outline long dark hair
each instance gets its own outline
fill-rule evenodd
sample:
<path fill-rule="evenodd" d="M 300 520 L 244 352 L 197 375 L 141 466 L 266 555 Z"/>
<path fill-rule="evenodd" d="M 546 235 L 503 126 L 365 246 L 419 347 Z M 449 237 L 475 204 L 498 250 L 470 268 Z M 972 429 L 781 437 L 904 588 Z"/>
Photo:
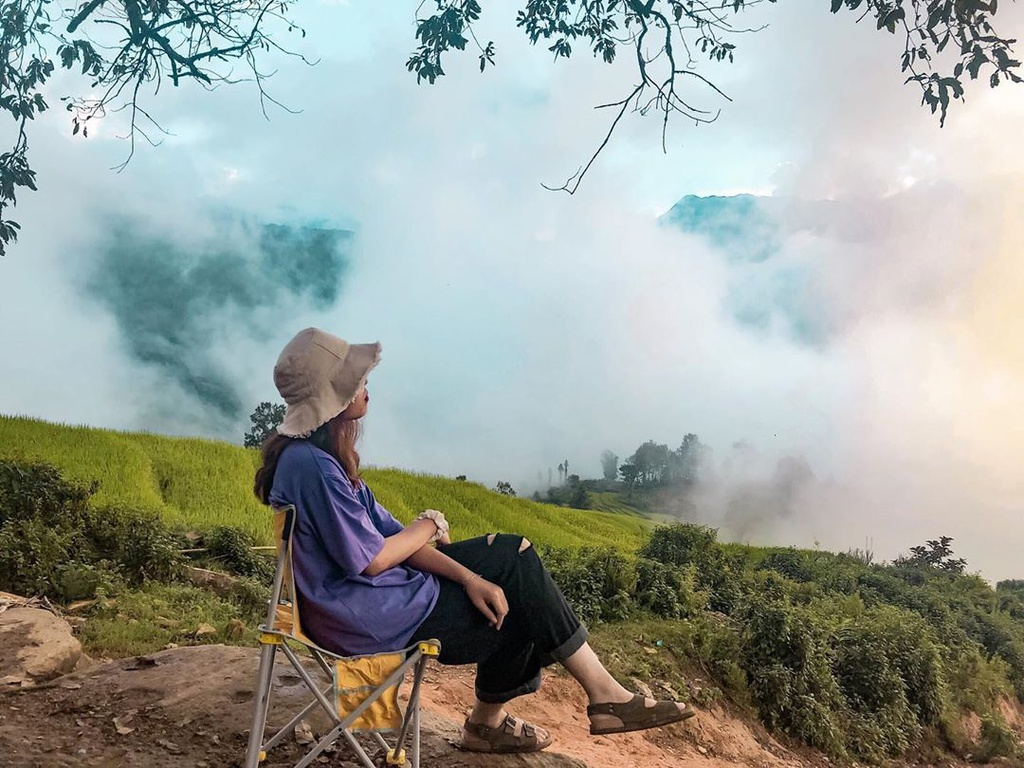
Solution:
<path fill-rule="evenodd" d="M 341 465 L 352 485 L 356 488 L 362 482 L 359 472 L 360 458 L 355 446 L 361 434 L 361 423 L 357 420 L 345 419 L 340 415 L 321 426 L 307 438 L 312 444 L 334 457 Z M 264 504 L 268 504 L 278 463 L 285 448 L 297 439 L 279 434 L 275 431 L 265 439 L 261 445 L 261 465 L 256 472 L 254 482 L 254 494 Z"/>

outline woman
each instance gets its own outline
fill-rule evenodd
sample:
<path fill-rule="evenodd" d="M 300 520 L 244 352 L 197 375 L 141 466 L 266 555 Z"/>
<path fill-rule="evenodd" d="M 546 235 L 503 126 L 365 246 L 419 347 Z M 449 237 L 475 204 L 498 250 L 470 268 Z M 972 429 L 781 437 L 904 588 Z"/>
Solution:
<path fill-rule="evenodd" d="M 274 370 L 275 383 L 287 406 L 284 422 L 262 447 L 262 464 L 255 476 L 255 492 L 263 503 L 279 506 L 294 504 L 299 511 L 293 535 L 293 575 L 305 632 L 323 648 L 345 656 L 390 651 L 431 637 L 440 640 L 442 664 L 477 664 L 476 703 L 463 726 L 461 748 L 481 752 L 532 752 L 551 744 L 549 732 L 508 714 L 504 705 L 513 698 L 539 689 L 541 668 L 559 661 L 586 690 L 592 735 L 653 728 L 693 716 L 688 705 L 642 698 L 627 691 L 607 672 L 586 641 L 587 634 L 546 571 L 530 542 L 521 536 L 494 534 L 452 544 L 443 513 L 429 509 L 404 528 L 375 498 L 359 475 L 359 456 L 355 449 L 360 423 L 370 404 L 365 380 L 380 358 L 380 344 L 354 345 L 314 327 L 297 334 L 282 351 Z"/>

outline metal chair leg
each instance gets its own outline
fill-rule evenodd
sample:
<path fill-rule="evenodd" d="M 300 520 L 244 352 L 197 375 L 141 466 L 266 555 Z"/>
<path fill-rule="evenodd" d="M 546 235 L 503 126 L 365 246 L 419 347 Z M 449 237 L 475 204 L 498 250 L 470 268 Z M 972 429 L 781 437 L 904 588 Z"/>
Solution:
<path fill-rule="evenodd" d="M 254 693 L 254 713 L 252 725 L 250 731 L 245 766 L 247 768 L 257 768 L 261 760 L 264 756 L 262 746 L 269 706 L 273 678 L 274 664 L 277 646 L 273 643 L 264 643 L 261 650 L 260 663 Z"/>

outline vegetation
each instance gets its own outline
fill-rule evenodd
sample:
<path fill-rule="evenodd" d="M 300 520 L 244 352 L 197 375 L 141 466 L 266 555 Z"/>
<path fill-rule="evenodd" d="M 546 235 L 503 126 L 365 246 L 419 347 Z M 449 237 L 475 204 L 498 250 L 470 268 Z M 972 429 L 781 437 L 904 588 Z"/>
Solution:
<path fill-rule="evenodd" d="M 87 136 L 91 122 L 115 111 L 128 115 L 129 160 L 139 137 L 154 144 L 162 129 L 143 100 L 163 84 L 195 83 L 208 88 L 248 80 L 256 85 L 264 111 L 268 102 L 277 103 L 264 89 L 269 72 L 260 65 L 267 52 L 290 52 L 279 43 L 284 34 L 306 34 L 291 21 L 288 0 L 166 0 L 154 4 L 133 0 L 90 0 L 76 4 L 52 0 L 0 0 L 0 109 L 14 119 L 15 131 L 11 148 L 0 155 L 0 256 L 16 240 L 20 224 L 2 216 L 23 189 L 36 190 L 36 175 L 28 159 L 29 122 L 49 108 L 43 91 L 57 68 L 81 72 L 89 97 L 62 96 L 73 134 Z M 702 124 L 715 121 L 722 93 L 701 70 L 700 61 L 733 62 L 742 33 L 751 31 L 740 15 L 762 0 L 717 0 L 699 4 L 682 0 L 570 0 L 554 3 L 543 0 L 524 0 L 515 19 L 532 44 L 544 44 L 556 59 L 569 58 L 583 46 L 608 65 L 624 50 L 636 66 L 634 85 L 624 97 L 603 105 L 611 114 L 608 134 L 589 159 L 557 189 L 574 192 L 626 112 L 659 115 L 664 135 L 671 116 Z M 1012 39 L 1000 36 L 992 24 L 998 6 L 985 0 L 831 0 L 831 12 L 849 11 L 874 18 L 878 29 L 906 36 L 900 71 L 921 89 L 923 103 L 944 120 L 951 101 L 963 98 L 965 78 L 987 80 L 990 86 L 1019 81 Z M 419 81 L 433 83 L 444 74 L 443 61 L 451 51 L 477 45 L 481 72 L 497 61 L 495 45 L 478 41 L 473 27 L 483 13 L 481 0 L 435 0 L 433 12 L 416 20 L 416 47 L 406 64 Z"/>
<path fill-rule="evenodd" d="M 276 432 L 276 428 L 284 421 L 286 410 L 286 405 L 282 403 L 273 403 L 265 401 L 258 404 L 254 411 L 250 416 L 252 426 L 250 430 L 244 434 L 243 443 L 244 447 L 258 448 L 268 436 Z"/>
<path fill-rule="evenodd" d="M 0 459 L 44 461 L 58 468 L 68 479 L 81 483 L 99 483 L 92 498 L 96 507 L 126 507 L 153 514 L 173 527 L 202 531 L 221 526 L 240 528 L 264 546 L 274 543 L 271 516 L 252 494 L 252 478 L 259 459 L 256 451 L 209 440 L 177 438 L 51 424 L 30 419 L 0 416 Z M 611 541 L 630 551 L 639 547 L 650 524 L 632 515 L 562 509 L 492 492 L 479 484 L 388 469 L 370 469 L 364 473 L 378 500 L 399 519 L 408 522 L 426 507 L 443 508 L 451 521 L 453 534 L 461 538 L 496 531 L 521 533 L 535 542 L 564 547 L 596 545 Z"/>
<path fill-rule="evenodd" d="M 1000 704 L 1008 698 L 1022 699 L 1024 623 L 1012 615 L 1024 606 L 1018 583 L 995 591 L 978 577 L 926 564 L 871 565 L 853 556 L 822 552 L 718 544 L 714 530 L 685 524 L 655 528 L 649 543 L 634 556 L 609 549 L 545 552 L 546 561 L 576 610 L 590 621 L 660 621 L 659 643 L 674 652 L 723 695 L 741 706 L 752 706 L 769 729 L 820 749 L 833 757 L 879 762 L 906 754 L 930 735 L 956 754 L 987 758 L 1016 755 L 1018 743 L 1004 720 Z M 978 713 L 983 723 L 978 743 L 972 743 L 961 722 L 966 712 Z"/>
<path fill-rule="evenodd" d="M 618 677 L 636 677 L 703 704 L 722 699 L 757 716 L 776 735 L 818 748 L 833 758 L 879 764 L 933 743 L 964 758 L 1018 760 L 1019 742 L 1004 718 L 1010 701 L 1024 702 L 1024 580 L 1001 581 L 995 589 L 961 565 L 948 537 L 937 537 L 891 564 L 876 564 L 864 555 L 719 543 L 714 529 L 679 523 L 648 530 L 635 515 L 576 511 L 526 502 L 467 482 L 411 476 L 391 469 L 372 473 L 376 491 L 401 518 L 429 505 L 449 512 L 455 539 L 483 532 L 497 519 L 518 519 L 537 544 L 553 576 L 580 617 L 594 629 L 594 642 Z M 174 514 L 128 503 L 125 485 L 107 492 L 94 481 L 66 478 L 50 464 L 0 458 L 0 589 L 47 596 L 61 603 L 89 599 L 80 635 L 89 651 L 100 656 L 150 652 L 172 643 L 251 642 L 264 602 L 272 566 L 251 532 L 221 522 L 183 529 Z M 218 475 L 202 463 L 174 465 L 180 475 L 161 485 L 153 470 L 182 443 L 201 453 L 204 443 L 75 429 L 74 443 L 99 446 L 105 455 L 146 457 L 150 473 L 131 476 L 165 489 L 201 489 L 200 479 Z M 46 432 L 70 429 L 10 418 L 0 422 L 0 444 L 27 450 L 27 435 L 36 434 L 38 446 L 60 443 Z M 183 580 L 189 560 L 233 574 L 230 588 L 214 595 Z M 967 714 L 976 715 L 977 731 L 965 728 Z M 56 452 L 62 462 L 83 453 Z M 236 480 L 247 489 L 248 474 Z"/>

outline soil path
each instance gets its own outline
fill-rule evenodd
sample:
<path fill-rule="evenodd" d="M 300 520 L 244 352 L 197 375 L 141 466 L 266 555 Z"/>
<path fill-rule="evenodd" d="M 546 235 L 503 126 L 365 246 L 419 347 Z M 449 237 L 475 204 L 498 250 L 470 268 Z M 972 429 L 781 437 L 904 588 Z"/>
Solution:
<path fill-rule="evenodd" d="M 218 645 L 167 650 L 153 655 L 82 668 L 47 685 L 0 692 L 0 766 L 26 768 L 134 766 L 215 768 L 240 765 L 249 723 L 257 658 L 255 650 Z M 473 669 L 432 666 L 425 675 L 423 767 L 480 768 L 487 766 L 531 766 L 535 768 L 615 768 L 652 765 L 680 768 L 723 768 L 740 765 L 761 768 L 804 768 L 825 763 L 789 752 L 764 733 L 719 710 L 703 712 L 690 721 L 655 731 L 594 738 L 588 734 L 582 692 L 565 674 L 549 674 L 540 693 L 519 703 L 514 711 L 551 729 L 556 741 L 541 755 L 499 757 L 458 752 L 453 745 L 472 696 Z M 271 717 L 281 723 L 288 708 L 304 697 L 302 687 L 287 665 L 278 665 L 279 685 Z M 276 768 L 295 760 L 299 746 L 290 738 L 263 765 Z M 352 754 L 341 746 L 321 764 L 352 768 Z M 315 734 L 323 731 L 326 722 L 311 722 Z"/>

